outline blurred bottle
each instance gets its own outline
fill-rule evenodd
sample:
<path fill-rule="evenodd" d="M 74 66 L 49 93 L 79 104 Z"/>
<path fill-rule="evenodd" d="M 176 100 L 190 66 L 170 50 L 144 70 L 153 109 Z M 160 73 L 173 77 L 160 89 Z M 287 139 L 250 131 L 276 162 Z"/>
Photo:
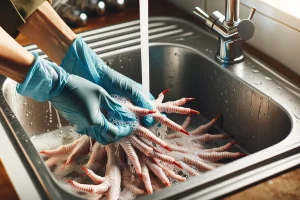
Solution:
<path fill-rule="evenodd" d="M 68 24 L 72 26 L 82 26 L 86 24 L 87 23 L 88 17 L 86 13 L 78 7 L 70 4 L 68 1 L 69 0 L 54 0 L 52 6 L 64 21 Z"/>
<path fill-rule="evenodd" d="M 102 0 L 70 0 L 68 3 L 76 6 L 82 10 L 89 16 L 100 16 L 105 14 L 106 8 L 105 2 Z"/>
<path fill-rule="evenodd" d="M 104 0 L 104 3 L 105 1 L 107 7 L 112 10 L 122 11 L 125 8 L 126 0 Z"/>

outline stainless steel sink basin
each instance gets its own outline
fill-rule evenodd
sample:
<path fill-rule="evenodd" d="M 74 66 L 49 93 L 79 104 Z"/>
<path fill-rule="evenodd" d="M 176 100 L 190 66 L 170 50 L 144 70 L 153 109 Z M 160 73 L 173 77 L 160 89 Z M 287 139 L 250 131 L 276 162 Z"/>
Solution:
<path fill-rule="evenodd" d="M 209 199 L 219 197 L 240 188 L 298 164 L 300 160 L 300 104 L 299 89 L 288 80 L 272 70 L 261 61 L 246 53 L 246 60 L 242 63 L 228 66 L 217 63 L 214 58 L 217 47 L 216 39 L 204 30 L 188 22 L 173 18 L 151 18 L 150 23 L 150 70 L 151 92 L 156 96 L 162 89 L 173 88 L 166 99 L 176 99 L 182 97 L 195 97 L 196 101 L 190 104 L 194 109 L 200 110 L 203 116 L 209 119 L 221 113 L 223 118 L 218 124 L 218 128 L 231 135 L 236 140 L 243 151 L 250 153 L 250 155 L 185 182 L 143 198 L 148 199 Z M 1 104 L 2 123 L 6 128 L 7 133 L 12 135 L 21 154 L 25 155 L 31 169 L 44 196 L 53 199 L 79 199 L 60 187 L 47 168 L 29 138 L 59 128 L 56 113 L 52 110 L 52 123 L 49 123 L 49 103 L 38 103 L 16 94 L 15 82 L 2 76 L 0 83 L 2 87 L 0 98 Z M 139 20 L 118 25 L 86 32 L 81 34 L 86 41 L 111 67 L 137 81 L 141 82 L 139 35 Z M 38 52 L 45 57 L 35 45 L 25 47 L 29 50 Z M 63 127 L 68 125 L 62 118 L 61 123 Z"/>

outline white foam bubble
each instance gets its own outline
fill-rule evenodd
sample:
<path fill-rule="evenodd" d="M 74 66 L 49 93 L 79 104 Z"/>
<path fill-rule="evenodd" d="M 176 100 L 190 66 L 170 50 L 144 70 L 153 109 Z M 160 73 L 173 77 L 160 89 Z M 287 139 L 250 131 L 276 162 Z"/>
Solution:
<path fill-rule="evenodd" d="M 120 200 L 132 200 L 136 198 L 136 195 L 127 189 L 123 189 L 120 194 Z"/>
<path fill-rule="evenodd" d="M 31 136 L 31 140 L 38 152 L 44 150 L 54 149 L 60 146 L 60 145 L 68 143 L 75 140 L 77 137 L 78 139 L 78 134 L 75 132 L 71 132 L 67 131 L 72 127 L 68 126 L 66 126 L 61 128 L 61 130 L 66 133 L 61 136 L 63 137 L 59 137 L 60 133 L 60 130 L 55 130 L 50 132 L 50 131 L 43 134 L 33 136 L 32 138 Z"/>
<path fill-rule="evenodd" d="M 108 112 L 107 117 L 108 121 L 117 126 L 127 126 L 129 125 L 134 131 L 140 124 L 139 117 L 138 117 L 132 112 L 126 108 L 126 106 L 123 107 L 128 110 L 128 115 L 132 115 L 131 116 L 136 118 L 136 120 L 134 121 L 122 121 L 117 118 L 113 113 Z M 118 95 L 114 94 L 113 93 L 112 97 L 121 104 L 123 105 L 130 101 L 129 100 Z"/>

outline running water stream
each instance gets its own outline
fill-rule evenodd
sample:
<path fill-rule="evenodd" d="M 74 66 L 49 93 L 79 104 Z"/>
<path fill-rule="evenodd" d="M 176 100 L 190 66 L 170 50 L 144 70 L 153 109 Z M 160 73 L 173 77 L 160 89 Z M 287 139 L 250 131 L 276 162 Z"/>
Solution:
<path fill-rule="evenodd" d="M 141 45 L 141 54 L 142 74 L 142 83 L 144 91 L 147 97 L 150 91 L 150 84 L 149 65 L 149 47 L 148 28 L 148 0 L 141 0 L 139 1 L 140 17 L 140 25 Z"/>

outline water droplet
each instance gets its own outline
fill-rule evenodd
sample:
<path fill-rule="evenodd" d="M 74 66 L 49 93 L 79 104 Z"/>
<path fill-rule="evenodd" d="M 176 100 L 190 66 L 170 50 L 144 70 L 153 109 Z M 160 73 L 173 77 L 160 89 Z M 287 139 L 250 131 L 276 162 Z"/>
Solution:
<path fill-rule="evenodd" d="M 26 118 L 27 117 L 30 115 L 26 114 Z"/>
<path fill-rule="evenodd" d="M 272 79 L 266 76 L 265 79 L 271 81 L 272 81 Z"/>
<path fill-rule="evenodd" d="M 34 124 L 32 123 L 31 121 L 30 125 Z"/>
<path fill-rule="evenodd" d="M 212 51 L 209 52 L 212 53 Z"/>
<path fill-rule="evenodd" d="M 209 49 L 206 49 L 206 51 L 209 51 Z"/>
<path fill-rule="evenodd" d="M 280 88 L 282 87 L 277 87 L 278 90 L 282 89 Z"/>
<path fill-rule="evenodd" d="M 262 82 L 260 81 L 255 81 L 254 83 L 257 85 L 262 85 Z"/>
<path fill-rule="evenodd" d="M 122 69 L 125 67 L 121 66 Z"/>
<path fill-rule="evenodd" d="M 174 56 L 177 56 L 177 53 L 174 53 Z"/>
<path fill-rule="evenodd" d="M 49 129 L 47 129 L 47 132 L 49 132 Z"/>
<path fill-rule="evenodd" d="M 63 133 L 62 129 L 60 132 L 61 133 Z"/>
<path fill-rule="evenodd" d="M 253 70 L 253 73 L 259 73 L 259 70 Z"/>
<path fill-rule="evenodd" d="M 177 38 L 176 41 L 183 41 L 185 39 L 183 38 Z"/>

